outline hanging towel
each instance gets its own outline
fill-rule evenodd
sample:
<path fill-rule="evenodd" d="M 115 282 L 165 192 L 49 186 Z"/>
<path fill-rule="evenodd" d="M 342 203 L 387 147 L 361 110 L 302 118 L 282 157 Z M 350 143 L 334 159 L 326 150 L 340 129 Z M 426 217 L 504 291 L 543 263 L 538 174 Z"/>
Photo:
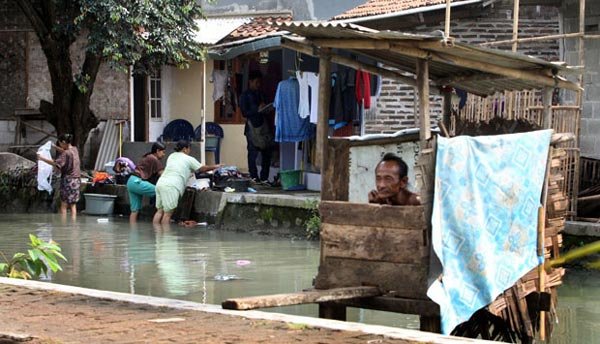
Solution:
<path fill-rule="evenodd" d="M 37 188 L 41 191 L 47 191 L 50 195 L 52 192 L 51 180 L 52 178 L 53 166 L 42 161 L 38 159 L 38 171 L 37 178 L 38 184 Z M 52 159 L 50 152 L 52 145 L 52 141 L 48 141 L 38 149 L 37 154 L 44 158 L 48 159 Z"/>
<path fill-rule="evenodd" d="M 537 255 L 537 216 L 544 179 L 552 130 L 543 130 L 528 133 L 478 137 L 439 138 L 436 161 L 435 180 L 435 192 L 432 217 L 432 242 L 434 250 L 442 263 L 443 271 L 442 280 L 434 282 L 428 291 L 428 296 L 441 306 L 442 333 L 448 334 L 458 325 L 466 321 L 478 310 L 486 306 L 524 275 L 541 262 Z"/>
<path fill-rule="evenodd" d="M 275 142 L 299 142 L 311 137 L 312 132 L 310 129 L 309 117 L 301 118 L 298 113 L 299 99 L 299 85 L 297 78 L 290 78 L 280 82 L 277 88 L 274 104 L 276 112 L 276 127 Z"/>
<path fill-rule="evenodd" d="M 362 71 L 356 71 L 356 85 L 355 89 L 356 95 L 356 99 L 360 105 L 362 103 L 365 109 L 369 109 L 371 106 L 371 96 L 370 75 L 368 72 Z"/>

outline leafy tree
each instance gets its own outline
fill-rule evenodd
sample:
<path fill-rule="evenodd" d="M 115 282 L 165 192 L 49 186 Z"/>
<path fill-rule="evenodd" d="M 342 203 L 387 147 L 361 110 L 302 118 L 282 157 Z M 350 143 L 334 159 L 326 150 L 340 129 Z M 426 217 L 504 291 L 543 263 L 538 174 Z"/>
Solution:
<path fill-rule="evenodd" d="M 42 101 L 39 109 L 54 126 L 59 134 L 71 132 L 74 136 L 74 144 L 80 147 L 84 144 L 90 131 L 97 126 L 98 120 L 90 109 L 90 101 L 101 62 L 108 62 L 111 66 L 126 72 L 129 66 L 134 66 L 134 73 L 149 72 L 164 64 L 186 67 L 188 59 L 199 59 L 203 56 L 201 48 L 193 39 L 194 31 L 198 28 L 193 20 L 202 16 L 202 10 L 196 0 L 14 0 L 26 16 L 38 37 L 49 68 L 53 97 L 52 102 Z M 80 37 L 86 40 L 83 60 L 79 65 L 75 65 L 70 52 L 72 45 Z"/>

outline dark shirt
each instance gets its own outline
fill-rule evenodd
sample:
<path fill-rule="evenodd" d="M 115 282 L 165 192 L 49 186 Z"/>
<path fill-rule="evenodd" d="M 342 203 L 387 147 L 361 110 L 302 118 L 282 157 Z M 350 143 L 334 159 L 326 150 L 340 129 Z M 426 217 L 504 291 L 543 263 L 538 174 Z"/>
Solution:
<path fill-rule="evenodd" d="M 158 179 L 159 172 L 163 170 L 163 166 L 160 160 L 153 154 L 149 154 L 144 156 L 137 165 L 134 174 L 144 180 L 146 180 L 155 185 Z"/>
<path fill-rule="evenodd" d="M 80 163 L 79 154 L 77 148 L 71 145 L 68 149 L 60 153 L 59 154 L 55 162 L 60 169 L 62 178 L 80 178 Z"/>
<path fill-rule="evenodd" d="M 264 103 L 264 97 L 259 91 L 255 91 L 248 89 L 241 94 L 240 101 L 240 107 L 242 114 L 245 118 L 251 122 L 254 127 L 258 127 L 262 125 L 264 121 L 264 117 L 262 113 L 258 112 L 261 103 Z"/>

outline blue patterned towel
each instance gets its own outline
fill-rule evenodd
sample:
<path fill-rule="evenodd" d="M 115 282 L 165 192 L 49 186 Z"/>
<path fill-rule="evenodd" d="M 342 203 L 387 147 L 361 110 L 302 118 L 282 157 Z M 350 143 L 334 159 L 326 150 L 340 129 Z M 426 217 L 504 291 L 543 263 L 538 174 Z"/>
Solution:
<path fill-rule="evenodd" d="M 552 130 L 544 130 L 527 133 L 493 136 L 473 137 L 438 138 L 435 178 L 435 193 L 432 217 L 432 245 L 443 266 L 443 280 L 434 282 L 428 290 L 428 296 L 440 305 L 443 333 L 448 334 L 459 324 L 469 319 L 473 313 L 487 305 L 529 271 L 541 262 L 537 255 L 537 216 L 544 179 Z"/>

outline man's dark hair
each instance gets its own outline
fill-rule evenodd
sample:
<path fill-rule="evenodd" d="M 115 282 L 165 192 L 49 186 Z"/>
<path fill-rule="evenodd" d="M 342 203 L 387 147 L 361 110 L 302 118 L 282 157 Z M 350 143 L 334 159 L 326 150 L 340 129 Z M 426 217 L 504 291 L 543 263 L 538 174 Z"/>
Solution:
<path fill-rule="evenodd" d="M 261 79 L 262 77 L 262 75 L 260 71 L 256 70 L 253 70 L 249 72 L 248 80 L 251 81 L 257 79 Z"/>
<path fill-rule="evenodd" d="M 399 177 L 402 178 L 406 177 L 408 172 L 408 167 L 407 165 L 402 158 L 393 153 L 386 153 L 378 164 L 377 167 L 382 162 L 386 161 L 390 161 L 394 162 L 398 165 Z"/>
<path fill-rule="evenodd" d="M 187 140 L 179 140 L 177 143 L 175 148 L 173 149 L 177 152 L 178 152 L 182 151 L 185 148 L 190 148 L 191 146 L 190 142 Z"/>

